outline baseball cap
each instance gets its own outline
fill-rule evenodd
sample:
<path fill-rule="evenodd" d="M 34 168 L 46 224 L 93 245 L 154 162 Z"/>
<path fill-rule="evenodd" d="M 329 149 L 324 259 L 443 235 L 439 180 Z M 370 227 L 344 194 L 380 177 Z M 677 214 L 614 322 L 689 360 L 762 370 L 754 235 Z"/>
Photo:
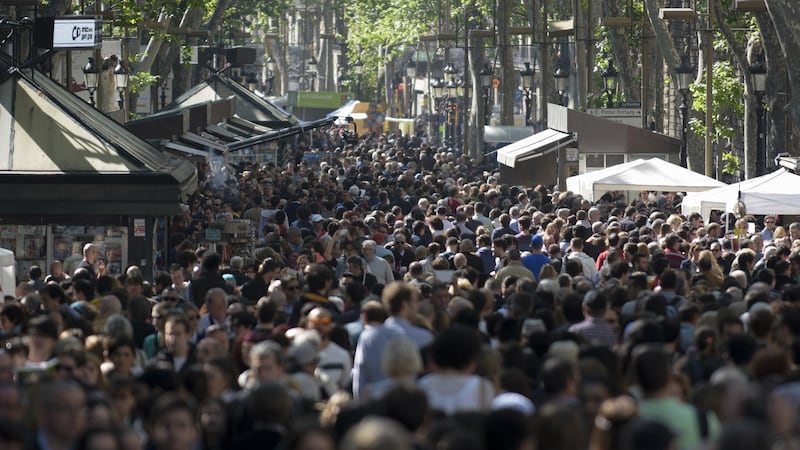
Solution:
<path fill-rule="evenodd" d="M 318 214 L 312 214 L 311 217 L 311 221 L 314 222 L 320 222 L 324 221 L 324 217 L 322 215 Z"/>

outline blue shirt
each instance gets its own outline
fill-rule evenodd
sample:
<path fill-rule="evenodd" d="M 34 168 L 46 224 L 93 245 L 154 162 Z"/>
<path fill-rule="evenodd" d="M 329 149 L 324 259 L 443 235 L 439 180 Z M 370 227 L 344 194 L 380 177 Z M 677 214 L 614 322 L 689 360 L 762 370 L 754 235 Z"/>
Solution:
<path fill-rule="evenodd" d="M 365 387 L 371 384 L 388 378 L 381 366 L 381 360 L 384 349 L 390 340 L 396 337 L 406 337 L 413 341 L 418 348 L 428 345 L 433 339 L 433 335 L 427 330 L 415 326 L 406 320 L 398 317 L 390 317 L 381 326 L 364 329 L 360 337 L 356 349 L 353 368 L 353 394 L 356 399 L 363 393 Z"/>
<path fill-rule="evenodd" d="M 549 264 L 551 261 L 549 257 L 541 253 L 532 253 L 521 258 L 521 263 L 533 273 L 538 283 L 540 280 L 540 273 L 541 269 L 545 264 Z"/>
<path fill-rule="evenodd" d="M 484 273 L 488 274 L 495 270 L 496 266 L 496 262 L 495 257 L 491 248 L 489 247 L 482 247 L 477 250 L 477 254 L 480 258 L 483 263 L 484 269 Z"/>

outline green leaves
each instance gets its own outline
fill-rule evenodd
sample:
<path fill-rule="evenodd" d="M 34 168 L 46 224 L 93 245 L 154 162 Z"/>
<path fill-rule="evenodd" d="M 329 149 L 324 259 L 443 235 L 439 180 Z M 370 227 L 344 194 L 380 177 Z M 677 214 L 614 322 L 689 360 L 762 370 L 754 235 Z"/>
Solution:
<path fill-rule="evenodd" d="M 716 61 L 713 66 L 713 112 L 712 116 L 714 128 L 714 141 L 718 143 L 724 140 L 732 140 L 737 136 L 738 130 L 737 122 L 744 114 L 744 85 L 736 73 L 732 64 L 728 61 Z M 706 112 L 706 83 L 693 83 L 691 87 L 693 98 L 692 108 L 696 111 Z M 691 119 L 690 124 L 693 133 L 700 135 L 705 134 L 705 125 L 701 120 Z"/>
<path fill-rule="evenodd" d="M 739 171 L 741 167 L 741 159 L 732 152 L 728 151 L 723 153 L 722 156 L 723 165 L 722 170 L 723 173 L 729 175 L 736 175 Z"/>

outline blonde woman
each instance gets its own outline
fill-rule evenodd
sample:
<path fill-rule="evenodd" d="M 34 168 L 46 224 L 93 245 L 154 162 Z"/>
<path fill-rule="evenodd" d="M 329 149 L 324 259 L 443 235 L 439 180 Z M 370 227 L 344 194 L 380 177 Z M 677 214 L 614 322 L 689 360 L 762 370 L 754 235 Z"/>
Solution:
<path fill-rule="evenodd" d="M 388 376 L 387 379 L 374 383 L 366 387 L 365 392 L 361 397 L 372 399 L 379 399 L 393 387 L 400 385 L 410 386 L 414 386 L 418 375 L 422 370 L 422 361 L 420 353 L 414 342 L 407 338 L 402 336 L 398 336 L 389 341 L 381 357 L 381 367 Z"/>
<path fill-rule="evenodd" d="M 680 230 L 682 223 L 683 225 L 683 220 L 680 216 L 676 214 L 672 214 L 666 221 L 670 226 L 673 232 L 677 232 Z"/>
<path fill-rule="evenodd" d="M 549 264 L 544 264 L 541 269 L 539 274 L 540 280 L 549 279 L 555 279 L 559 276 L 553 265 Z"/>
<path fill-rule="evenodd" d="M 721 288 L 724 277 L 723 271 L 719 266 L 716 259 L 710 250 L 702 250 L 698 256 L 697 265 L 699 272 L 699 276 L 706 280 L 713 289 Z"/>
<path fill-rule="evenodd" d="M 564 223 L 563 219 L 557 218 L 548 224 L 542 237 L 543 239 L 544 246 L 547 247 L 552 244 L 558 244 L 561 236 L 561 233 Z"/>

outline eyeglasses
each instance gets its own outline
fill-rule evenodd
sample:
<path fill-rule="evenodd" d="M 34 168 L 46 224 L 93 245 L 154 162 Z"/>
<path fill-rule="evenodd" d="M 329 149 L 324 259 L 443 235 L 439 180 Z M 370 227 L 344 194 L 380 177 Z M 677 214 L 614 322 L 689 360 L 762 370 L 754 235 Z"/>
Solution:
<path fill-rule="evenodd" d="M 767 220 L 763 223 L 768 224 L 773 224 L 776 222 L 773 220 Z"/>

